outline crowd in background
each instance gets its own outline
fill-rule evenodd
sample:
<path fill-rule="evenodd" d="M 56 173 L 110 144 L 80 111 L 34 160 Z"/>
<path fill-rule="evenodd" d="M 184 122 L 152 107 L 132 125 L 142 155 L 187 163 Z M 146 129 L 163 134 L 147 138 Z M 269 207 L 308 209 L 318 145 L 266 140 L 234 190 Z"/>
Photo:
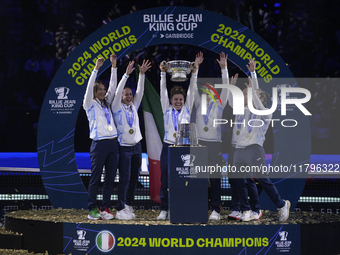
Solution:
<path fill-rule="evenodd" d="M 5 135 L 0 146 L 0 151 L 36 151 L 36 139 L 39 114 L 46 92 L 57 70 L 81 41 L 100 27 L 124 15 L 148 8 L 171 5 L 196 7 L 216 12 L 229 17 L 247 26 L 269 43 L 279 54 L 286 63 L 295 77 L 307 77 L 303 85 L 311 92 L 312 98 L 306 107 L 313 114 L 310 118 L 312 137 L 312 154 L 340 154 L 340 144 L 338 132 L 340 128 L 340 86 L 339 82 L 340 70 L 340 29 L 337 16 L 340 11 L 340 1 L 294 1 L 250 0 L 238 1 L 234 0 L 226 1 L 211 0 L 207 1 L 161 0 L 155 1 L 147 0 L 143 1 L 129 0 L 125 1 L 51 0 L 35 0 L 31 1 L 7 0 L 0 3 L 1 36 L 0 41 L 0 132 Z M 193 60 L 198 50 L 193 46 L 172 44 L 153 46 L 135 51 L 119 61 L 118 70 L 124 71 L 127 60 L 149 59 L 152 63 L 152 69 L 146 76 L 159 91 L 159 64 L 162 60 L 183 59 Z M 216 55 L 211 52 L 205 52 L 205 66 L 214 66 Z M 200 73 L 208 77 L 217 76 L 219 71 L 202 66 Z M 231 67 L 236 72 L 240 72 L 236 67 Z M 88 147 L 82 150 L 88 152 Z M 324 78 L 318 80 L 311 78 Z"/>

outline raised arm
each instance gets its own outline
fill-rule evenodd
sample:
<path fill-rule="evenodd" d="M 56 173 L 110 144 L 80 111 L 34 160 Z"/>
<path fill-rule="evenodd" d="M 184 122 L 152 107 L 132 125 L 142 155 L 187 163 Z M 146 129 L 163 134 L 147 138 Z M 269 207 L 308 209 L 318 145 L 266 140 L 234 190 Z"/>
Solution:
<path fill-rule="evenodd" d="M 255 109 L 260 110 L 265 110 L 269 109 L 265 107 L 261 101 L 257 94 L 257 92 L 252 85 L 252 80 L 249 76 L 248 78 L 248 84 L 246 83 L 244 84 L 248 87 L 246 88 L 252 88 L 252 101 L 255 107 Z M 265 119 L 270 119 L 272 118 L 272 114 L 268 114 L 270 115 L 263 115 L 262 117 Z M 250 108 L 251 110 L 251 107 Z"/>
<path fill-rule="evenodd" d="M 230 94 L 230 90 L 227 97 L 227 101 L 232 108 L 233 108 L 233 97 L 231 92 Z M 230 82 L 230 85 L 235 85 L 239 75 L 237 72 L 234 77 L 233 75 Z"/>
<path fill-rule="evenodd" d="M 166 67 L 164 62 L 161 62 L 160 67 L 161 74 L 160 87 L 160 97 L 162 109 L 163 114 L 164 114 L 170 105 L 168 95 L 166 84 Z"/>
<path fill-rule="evenodd" d="M 222 90 L 220 97 L 223 105 L 221 106 L 224 108 L 228 102 L 230 106 L 233 107 L 233 99 L 232 94 L 229 89 L 225 89 L 227 88 L 223 89 Z M 233 75 L 230 80 L 230 85 L 235 85 L 239 75 L 237 72 L 234 77 Z"/>
<path fill-rule="evenodd" d="M 229 77 L 227 65 L 227 59 L 228 55 L 227 55 L 223 52 L 221 52 L 220 57 L 220 59 L 216 59 L 219 65 L 220 65 L 222 77 L 222 83 L 225 84 L 229 84 Z"/>
<path fill-rule="evenodd" d="M 117 61 L 117 56 L 114 54 L 113 53 L 110 57 L 111 65 L 112 63 L 111 70 L 111 74 L 108 91 L 107 90 L 106 98 L 109 105 L 111 105 L 112 102 L 115 94 L 115 92 L 117 85 L 117 69 L 116 65 Z"/>
<path fill-rule="evenodd" d="M 194 93 L 194 96 L 197 92 L 197 79 L 199 66 L 203 61 L 204 60 L 202 51 L 201 53 L 200 51 L 196 56 L 192 73 L 189 86 L 187 93 L 185 105 L 188 107 L 189 111 L 191 111 L 193 106 L 194 100 L 191 99 L 192 93 Z"/>
<path fill-rule="evenodd" d="M 104 58 L 98 58 L 96 62 L 96 64 L 89 79 L 88 83 L 84 97 L 83 103 L 83 107 L 85 110 L 89 110 L 91 108 L 94 95 L 93 93 L 93 89 L 94 85 L 98 72 L 98 71 L 103 64 L 104 62 Z"/>
<path fill-rule="evenodd" d="M 256 72 L 255 73 L 256 66 L 256 62 L 254 58 L 249 60 L 249 65 L 246 66 L 251 74 L 251 79 L 248 75 L 248 84 L 246 83 L 244 84 L 248 87 L 247 88 L 251 87 L 252 89 L 252 99 L 256 109 L 262 110 L 266 109 L 268 109 L 264 107 L 261 101 L 258 97 L 256 92 L 259 88 Z M 269 115 L 268 117 L 270 117 Z"/>
<path fill-rule="evenodd" d="M 229 84 L 229 77 L 227 65 L 227 59 L 228 55 L 227 55 L 223 52 L 221 52 L 220 57 L 220 59 L 216 59 L 221 68 L 222 82 L 224 84 Z M 230 92 L 228 89 L 224 88 L 225 89 L 222 89 L 220 96 L 222 102 L 222 106 L 223 108 L 226 106 Z M 236 78 L 234 85 L 235 84 L 238 76 L 238 74 Z"/>
<path fill-rule="evenodd" d="M 126 69 L 126 71 L 119 83 L 117 89 L 115 93 L 115 97 L 111 106 L 112 111 L 115 112 L 118 110 L 122 99 L 122 95 L 126 82 L 129 77 L 129 75 L 133 72 L 135 68 L 133 67 L 134 63 L 134 61 L 130 61 Z"/>
<path fill-rule="evenodd" d="M 145 73 L 151 66 L 151 62 L 148 61 L 150 60 L 143 60 L 142 66 L 139 65 L 139 71 L 140 69 L 139 77 L 138 81 L 137 88 L 133 101 L 133 103 L 138 110 L 138 108 L 141 102 L 143 96 L 145 79 Z"/>
<path fill-rule="evenodd" d="M 251 93 L 252 91 L 252 102 L 253 102 L 256 109 L 262 110 L 266 109 L 258 97 L 256 91 L 253 86 L 252 84 L 252 80 L 248 75 L 248 83 L 245 83 L 246 87 L 248 88 L 252 88 Z"/>
<path fill-rule="evenodd" d="M 255 73 L 256 66 L 256 62 L 254 58 L 249 60 L 249 65 L 246 65 L 251 75 L 252 81 L 252 85 L 254 90 L 260 89 L 259 88 L 256 72 Z"/>
<path fill-rule="evenodd" d="M 195 107 L 198 107 L 201 102 L 201 96 L 199 92 L 198 87 L 194 92 L 194 99 Z"/>

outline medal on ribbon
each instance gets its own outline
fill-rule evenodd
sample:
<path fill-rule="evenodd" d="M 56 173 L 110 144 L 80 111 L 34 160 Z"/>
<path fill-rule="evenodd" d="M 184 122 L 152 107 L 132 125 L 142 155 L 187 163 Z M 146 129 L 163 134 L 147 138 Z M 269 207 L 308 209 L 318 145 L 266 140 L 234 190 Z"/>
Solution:
<path fill-rule="evenodd" d="M 104 103 L 104 102 L 99 101 L 96 97 L 96 101 L 102 106 L 102 108 L 104 111 L 108 124 L 107 130 L 108 129 L 110 131 L 114 130 L 113 129 L 112 125 L 111 127 L 110 112 L 108 108 Z"/>
<path fill-rule="evenodd" d="M 172 119 L 175 131 L 176 131 L 177 131 L 178 121 L 178 117 L 181 110 L 177 111 L 174 109 L 172 111 Z M 176 138 L 176 132 L 173 134 L 173 137 Z"/>
<path fill-rule="evenodd" d="M 134 133 L 134 129 L 133 131 L 132 127 L 134 119 L 134 113 L 131 105 L 126 108 L 124 106 L 126 117 L 127 122 L 130 127 L 129 132 L 129 134 L 133 134 Z"/>
<path fill-rule="evenodd" d="M 177 131 L 178 121 L 178 117 L 181 110 L 177 111 L 174 109 L 172 111 L 172 119 L 175 131 Z"/>
<path fill-rule="evenodd" d="M 206 132 L 208 132 L 209 128 L 208 129 L 207 124 L 209 119 L 209 115 L 211 110 L 214 103 L 212 100 L 211 101 L 207 110 L 207 111 L 206 115 L 203 115 L 203 119 L 205 124 L 205 127 L 202 129 Z"/>
<path fill-rule="evenodd" d="M 257 115 L 252 113 L 251 112 L 249 116 L 248 127 L 248 133 L 249 133 L 247 137 L 247 139 L 250 139 L 251 135 L 249 134 L 252 132 L 253 126 L 250 126 L 249 123 L 251 120 L 256 119 Z"/>
<path fill-rule="evenodd" d="M 237 122 L 237 126 L 238 130 L 237 129 L 236 135 L 240 135 L 240 130 L 241 126 L 240 122 L 243 120 L 243 116 L 241 115 L 237 115 L 236 118 Z"/>

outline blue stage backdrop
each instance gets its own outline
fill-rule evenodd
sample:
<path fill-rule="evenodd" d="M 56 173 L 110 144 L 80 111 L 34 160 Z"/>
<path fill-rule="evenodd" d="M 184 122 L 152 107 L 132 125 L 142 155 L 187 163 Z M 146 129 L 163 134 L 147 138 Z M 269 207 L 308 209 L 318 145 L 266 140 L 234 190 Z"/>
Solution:
<path fill-rule="evenodd" d="M 294 78 L 284 62 L 271 46 L 247 27 L 229 18 L 210 11 L 195 8 L 171 6 L 147 9 L 127 15 L 115 20 L 99 29 L 86 38 L 65 61 L 56 74 L 46 94 L 39 119 L 37 149 L 40 169 L 43 182 L 47 193 L 53 206 L 67 208 L 86 208 L 87 202 L 87 192 L 79 176 L 75 159 L 74 144 L 75 127 L 79 110 L 82 106 L 83 98 L 88 80 L 98 57 L 105 57 L 104 66 L 110 67 L 109 56 L 114 53 L 120 58 L 135 50 L 153 45 L 178 43 L 198 46 L 217 53 L 223 51 L 228 54 L 228 58 L 247 73 L 246 65 L 250 57 L 255 57 L 258 62 L 257 74 L 259 78 L 264 78 L 259 85 L 271 94 L 271 87 L 278 85 L 271 82 L 276 78 Z M 281 124 L 274 128 L 274 149 L 272 165 L 280 166 L 299 165 L 310 162 L 310 129 L 308 117 L 303 115 L 300 110 L 295 107 L 283 117 L 278 110 L 274 112 L 273 119 L 293 119 L 298 120 L 298 125 L 293 128 L 284 128 Z M 294 209 L 306 181 L 302 178 L 308 173 L 296 171 L 291 177 L 275 180 L 277 187 L 284 199 L 290 199 Z M 274 206 L 265 194 L 261 194 L 261 204 L 264 209 L 275 210 Z M 297 84 L 290 79 L 286 84 L 297 87 Z"/>

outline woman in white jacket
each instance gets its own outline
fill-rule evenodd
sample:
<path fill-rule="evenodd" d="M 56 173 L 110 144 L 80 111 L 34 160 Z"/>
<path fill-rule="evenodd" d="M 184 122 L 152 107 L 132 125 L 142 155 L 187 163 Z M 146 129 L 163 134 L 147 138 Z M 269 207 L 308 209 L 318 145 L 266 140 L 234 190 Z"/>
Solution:
<path fill-rule="evenodd" d="M 143 96 L 144 90 L 145 72 L 151 67 L 151 63 L 147 60 L 143 60 L 142 66 L 139 66 L 140 72 L 136 92 L 134 96 L 133 96 L 131 88 L 125 86 L 127 80 L 134 69 L 133 67 L 134 61 L 131 61 L 127 67 L 126 72 L 119 83 L 116 91 L 115 98 L 111 106 L 112 111 L 117 129 L 118 135 L 120 162 L 119 160 L 119 179 L 118 194 L 117 211 L 116 215 L 117 219 L 126 220 L 130 220 L 135 217 L 132 206 L 134 199 L 134 193 L 138 180 L 142 159 L 142 150 L 140 140 L 141 142 L 142 137 L 139 124 L 138 110 Z"/>
<path fill-rule="evenodd" d="M 90 151 L 91 165 L 91 176 L 88 189 L 88 208 L 89 210 L 88 219 L 94 220 L 103 219 L 110 219 L 114 218 L 113 214 L 109 210 L 111 206 L 110 201 L 113 188 L 114 179 L 118 165 L 119 157 L 117 135 L 117 131 L 110 108 L 112 102 L 114 97 L 114 93 L 117 84 L 116 71 L 116 55 L 111 55 L 110 60 L 112 64 L 110 84 L 107 92 L 104 83 L 100 81 L 96 81 L 98 71 L 104 62 L 104 58 L 97 59 L 95 67 L 89 79 L 83 102 L 83 107 L 85 110 L 88 118 L 90 131 L 90 137 L 92 140 Z M 105 167 L 105 176 L 103 188 L 103 200 L 99 213 L 97 209 L 97 194 L 104 165 Z"/>
<path fill-rule="evenodd" d="M 196 87 L 197 79 L 198 67 L 203 61 L 203 54 L 201 51 L 196 57 L 194 67 L 192 71 L 189 88 L 186 96 L 183 88 L 178 86 L 173 87 L 170 92 L 170 99 L 171 103 L 170 105 L 166 85 L 166 67 L 163 61 L 160 65 L 161 75 L 160 94 L 161 104 L 163 113 L 165 136 L 164 134 L 163 145 L 161 156 L 161 187 L 160 191 L 161 207 L 161 211 L 156 220 L 166 220 L 168 217 L 168 146 L 175 144 L 177 128 L 178 124 L 183 123 L 190 123 L 190 116 L 193 104 L 193 99 L 190 98 L 191 92 L 193 87 Z"/>

